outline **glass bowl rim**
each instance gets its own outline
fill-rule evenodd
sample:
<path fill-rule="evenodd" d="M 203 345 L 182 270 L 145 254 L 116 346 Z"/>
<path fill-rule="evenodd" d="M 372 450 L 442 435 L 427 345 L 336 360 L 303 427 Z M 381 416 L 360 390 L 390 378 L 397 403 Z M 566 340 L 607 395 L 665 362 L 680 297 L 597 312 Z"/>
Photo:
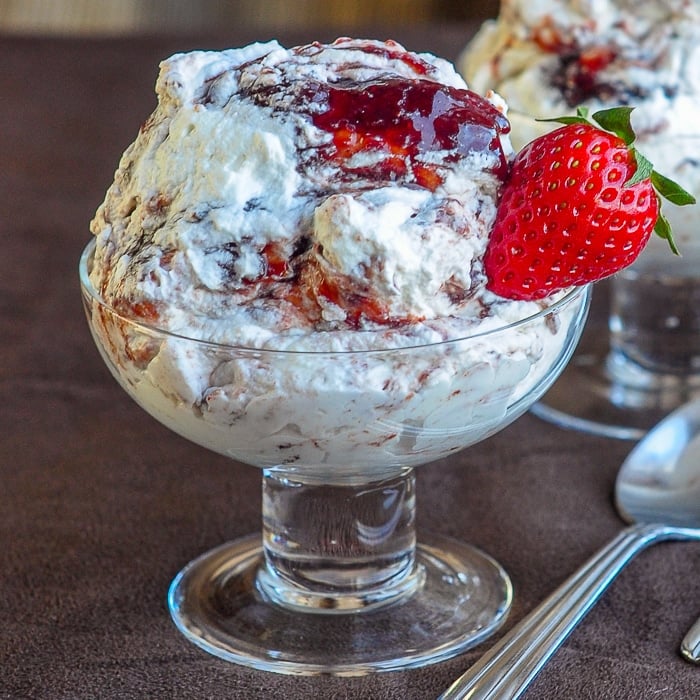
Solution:
<path fill-rule="evenodd" d="M 196 338 L 162 328 L 131 317 L 119 311 L 107 302 L 95 288 L 89 278 L 88 263 L 96 248 L 96 239 L 92 238 L 83 249 L 79 261 L 79 276 L 81 288 L 90 298 L 114 316 L 123 321 L 139 328 L 150 334 L 158 334 L 175 339 L 189 342 L 213 349 L 262 354 L 301 355 L 319 356 L 368 355 L 382 353 L 408 352 L 417 349 L 456 344 L 490 336 L 517 328 L 557 311 L 566 306 L 580 296 L 585 296 L 589 292 L 590 284 L 574 287 L 559 299 L 535 313 L 504 325 L 467 335 L 444 339 L 433 342 L 418 342 L 414 344 L 358 349 L 339 350 L 325 349 L 318 350 L 310 349 L 292 349 L 257 347 L 242 345 L 235 345 Z M 375 334 L 378 330 L 355 331 L 355 333 Z"/>

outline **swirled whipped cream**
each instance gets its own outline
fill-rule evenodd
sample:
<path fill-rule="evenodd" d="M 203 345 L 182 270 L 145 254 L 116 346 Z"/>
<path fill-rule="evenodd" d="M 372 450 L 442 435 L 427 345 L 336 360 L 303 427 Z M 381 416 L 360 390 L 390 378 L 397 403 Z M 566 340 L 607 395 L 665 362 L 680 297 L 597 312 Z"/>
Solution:
<path fill-rule="evenodd" d="M 196 338 L 261 347 L 299 347 L 305 343 L 358 344 L 349 331 L 372 329 L 421 341 L 469 331 L 465 326 L 491 318 L 501 324 L 528 312 L 487 293 L 481 261 L 495 215 L 495 204 L 511 153 L 504 103 L 493 93 L 486 99 L 470 92 L 450 64 L 431 55 L 409 53 L 395 43 L 342 39 L 331 45 L 314 44 L 286 50 L 273 41 L 236 50 L 180 54 L 163 62 L 157 83 L 158 105 L 122 158 L 115 180 L 91 225 L 98 242 L 92 281 L 110 305 L 164 328 Z M 434 321 L 459 318 L 460 332 L 443 324 Z M 388 343 L 376 333 L 371 342 Z"/>
<path fill-rule="evenodd" d="M 394 42 L 341 39 L 329 45 L 312 44 L 287 50 L 274 41 L 234 50 L 178 54 L 162 63 L 156 86 L 158 105 L 122 158 L 112 184 L 90 227 L 97 241 L 89 279 L 106 303 L 122 316 L 184 337 L 244 348 L 308 351 L 312 354 L 258 355 L 201 347 L 175 336 L 159 340 L 95 311 L 92 324 L 116 374 L 141 404 L 187 437 L 249 462 L 334 464 L 383 462 L 402 452 L 402 461 L 419 462 L 456 449 L 495 429 L 510 406 L 542 382 L 565 345 L 570 320 L 544 318 L 463 349 L 441 342 L 500 328 L 540 311 L 540 303 L 505 300 L 487 291 L 482 261 L 511 154 L 505 103 L 494 93 L 473 93 L 450 64 L 429 54 L 413 54 Z M 316 356 L 315 351 L 389 350 L 429 344 L 427 349 L 407 354 Z"/>

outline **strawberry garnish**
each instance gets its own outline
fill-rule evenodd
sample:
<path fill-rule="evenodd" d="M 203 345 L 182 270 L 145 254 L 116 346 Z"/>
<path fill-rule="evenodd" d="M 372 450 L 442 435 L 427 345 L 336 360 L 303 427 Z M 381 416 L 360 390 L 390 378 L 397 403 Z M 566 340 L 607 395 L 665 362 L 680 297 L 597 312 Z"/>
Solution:
<path fill-rule="evenodd" d="M 579 108 L 576 116 L 553 120 L 565 125 L 531 142 L 514 159 L 509 178 L 503 189 L 495 223 L 484 259 L 489 289 L 504 297 L 527 300 L 543 298 L 559 290 L 600 280 L 631 264 L 643 249 L 653 231 L 667 240 L 673 252 L 678 254 L 667 219 L 661 214 L 660 197 L 679 205 L 694 203 L 695 198 L 674 182 L 656 172 L 651 164 L 634 146 L 635 135 L 630 122 L 632 108 L 620 107 L 598 112 L 591 117 L 597 124 L 588 121 L 587 109 Z"/>

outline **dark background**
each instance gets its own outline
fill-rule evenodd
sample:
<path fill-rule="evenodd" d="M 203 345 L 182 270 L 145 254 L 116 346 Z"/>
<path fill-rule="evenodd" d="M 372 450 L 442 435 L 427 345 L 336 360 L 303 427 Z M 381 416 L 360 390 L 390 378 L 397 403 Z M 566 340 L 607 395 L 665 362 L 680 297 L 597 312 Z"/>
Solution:
<path fill-rule="evenodd" d="M 477 22 L 497 14 L 500 0 L 351 0 L 51 0 L 0 0 L 0 32 L 28 34 L 115 35 L 153 33 L 181 33 L 212 30 L 221 31 L 249 28 L 268 31 L 329 29 L 341 34 L 352 33 L 357 36 L 363 27 L 381 26 L 403 27 L 429 23 L 451 24 L 468 21 Z"/>

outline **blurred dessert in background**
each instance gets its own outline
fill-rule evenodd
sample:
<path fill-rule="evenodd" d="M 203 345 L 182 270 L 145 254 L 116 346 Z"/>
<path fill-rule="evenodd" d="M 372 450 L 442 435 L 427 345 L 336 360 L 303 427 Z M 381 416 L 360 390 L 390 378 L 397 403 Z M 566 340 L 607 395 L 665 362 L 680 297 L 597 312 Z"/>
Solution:
<path fill-rule="evenodd" d="M 696 195 L 700 194 L 700 67 L 700 3 L 696 0 L 502 0 L 498 18 L 485 22 L 459 58 L 459 68 L 474 91 L 495 90 L 507 101 L 512 128 L 511 139 L 516 149 L 557 125 L 536 122 L 534 118 L 551 118 L 574 112 L 576 107 L 583 104 L 593 111 L 619 105 L 634 106 L 633 121 L 640 151 L 652 161 L 658 171 L 674 179 Z M 669 211 L 678 234 L 694 212 L 689 208 Z"/>

